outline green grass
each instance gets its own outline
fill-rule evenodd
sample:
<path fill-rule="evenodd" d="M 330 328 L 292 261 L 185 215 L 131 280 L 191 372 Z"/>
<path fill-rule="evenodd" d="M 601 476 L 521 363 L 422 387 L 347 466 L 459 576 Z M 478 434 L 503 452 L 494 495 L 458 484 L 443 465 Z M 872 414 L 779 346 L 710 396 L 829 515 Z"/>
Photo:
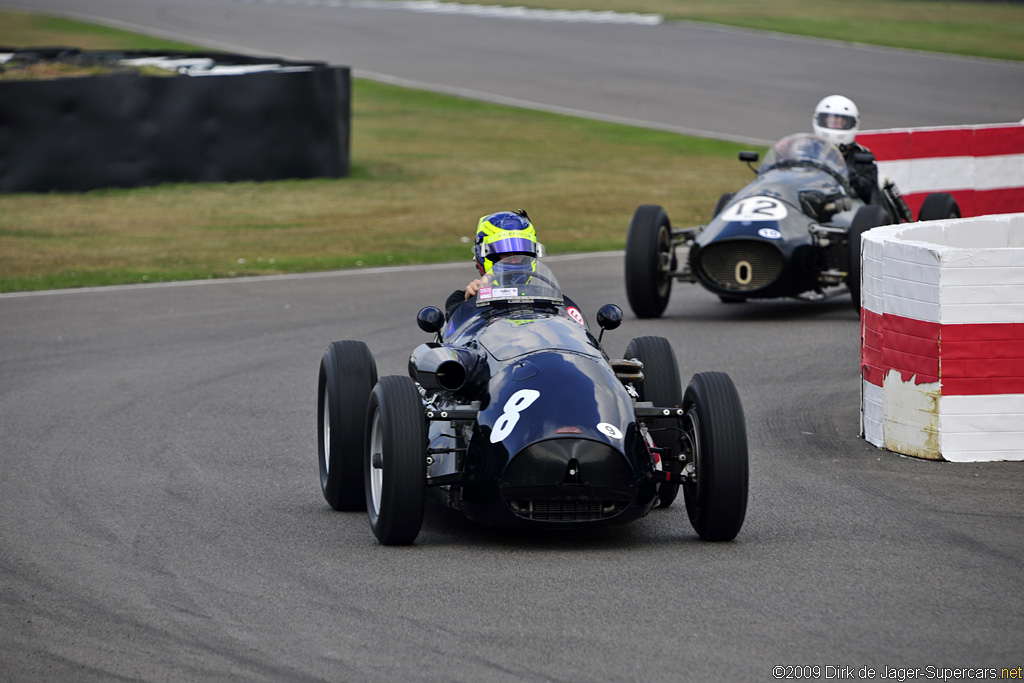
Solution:
<path fill-rule="evenodd" d="M 86 50 L 165 50 L 188 51 L 205 50 L 198 47 L 98 25 L 40 14 L 6 10 L 0 10 L 0 46 L 18 48 L 42 46 L 71 46 Z"/>
<path fill-rule="evenodd" d="M 551 254 L 622 248 L 629 219 L 638 203 L 663 204 L 676 225 L 704 223 L 719 196 L 749 181 L 750 171 L 735 158 L 742 145 L 512 108 L 358 80 L 353 85 L 351 175 L 345 179 L 218 184 L 178 184 L 149 188 L 69 193 L 0 195 L 0 288 L 2 292 L 297 272 L 467 259 L 477 217 L 498 209 L 527 208 Z M 86 24 L 0 10 L 0 46 L 72 45 L 88 49 L 188 49 L 183 45 Z M 814 3 L 818 11 L 799 1 L 710 3 L 639 0 L 628 8 L 694 18 L 693 13 L 717 11 L 721 21 L 746 6 L 745 22 L 758 19 L 757 6 L 766 21 L 785 21 L 785 13 L 801 7 L 819 23 L 839 21 L 850 8 L 866 8 L 861 15 L 882 14 L 882 4 L 900 8 L 933 6 L 959 12 L 970 6 L 978 17 L 1019 9 L 989 3 Z M 625 1 L 579 0 L 594 9 L 622 8 Z M 569 6 L 574 0 L 544 0 L 543 7 Z"/>
<path fill-rule="evenodd" d="M 0 263 L 0 291 L 10 291 L 323 270 L 356 267 L 470 259 L 470 241 L 479 216 L 500 209 L 527 208 L 551 254 L 621 248 L 630 216 L 638 203 L 660 203 L 679 221 L 705 221 L 718 196 L 749 179 L 750 171 L 735 158 L 741 145 L 518 109 L 358 80 L 354 83 L 352 173 L 348 178 L 257 183 L 177 184 L 141 189 L 0 196 L 0 252 L 10 255 Z"/>

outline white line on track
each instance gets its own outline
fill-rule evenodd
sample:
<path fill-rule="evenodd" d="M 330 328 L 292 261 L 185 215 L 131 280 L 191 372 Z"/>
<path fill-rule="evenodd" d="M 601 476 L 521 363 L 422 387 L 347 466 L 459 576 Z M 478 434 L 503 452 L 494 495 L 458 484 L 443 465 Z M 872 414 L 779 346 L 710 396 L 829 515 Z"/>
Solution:
<path fill-rule="evenodd" d="M 435 14 L 479 16 L 497 18 L 554 22 L 653 25 L 662 24 L 663 18 L 661 14 L 625 13 L 610 11 L 529 9 L 521 6 L 513 6 L 466 4 L 455 2 L 440 2 L 436 0 L 235 0 L 257 4 L 302 5 L 341 8 L 396 10 Z"/>

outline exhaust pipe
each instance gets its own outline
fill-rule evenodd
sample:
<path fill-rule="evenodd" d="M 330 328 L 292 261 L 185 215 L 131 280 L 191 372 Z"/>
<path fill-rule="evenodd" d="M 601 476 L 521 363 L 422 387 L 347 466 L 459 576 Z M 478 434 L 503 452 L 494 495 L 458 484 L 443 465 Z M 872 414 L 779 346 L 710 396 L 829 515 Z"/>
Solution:
<path fill-rule="evenodd" d="M 429 343 L 418 346 L 413 352 L 409 362 L 409 373 L 426 391 L 455 391 L 463 387 L 479 361 L 479 356 L 466 349 L 440 345 L 436 343 Z"/>

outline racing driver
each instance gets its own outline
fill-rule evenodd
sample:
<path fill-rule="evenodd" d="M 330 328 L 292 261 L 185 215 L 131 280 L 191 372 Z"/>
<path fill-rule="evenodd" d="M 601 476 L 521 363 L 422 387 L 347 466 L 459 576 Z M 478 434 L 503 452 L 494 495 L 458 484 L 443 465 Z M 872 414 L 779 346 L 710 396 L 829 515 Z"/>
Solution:
<path fill-rule="evenodd" d="M 849 179 L 851 186 L 861 200 L 867 203 L 886 205 L 882 199 L 878 181 L 878 169 L 872 154 L 871 160 L 858 160 L 858 152 L 871 154 L 870 150 L 855 140 L 859 127 L 859 110 L 853 101 L 841 95 L 830 95 L 821 100 L 815 108 L 813 119 L 814 134 L 835 144 L 843 154 L 849 173 Z M 911 212 L 891 181 L 887 181 L 886 187 L 893 205 L 888 212 L 894 211 L 902 215 L 892 216 L 894 220 L 912 221 Z"/>

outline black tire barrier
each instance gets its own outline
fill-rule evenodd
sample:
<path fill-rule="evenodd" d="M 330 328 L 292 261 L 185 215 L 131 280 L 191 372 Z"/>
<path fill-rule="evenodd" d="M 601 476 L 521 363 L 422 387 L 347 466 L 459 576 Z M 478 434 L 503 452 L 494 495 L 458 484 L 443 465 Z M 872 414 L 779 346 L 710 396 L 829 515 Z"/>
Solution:
<path fill-rule="evenodd" d="M 351 69 L 322 63 L 264 59 L 229 54 L 142 51 L 107 53 L 58 48 L 31 51 L 0 48 L 0 53 L 14 53 L 14 60 L 49 59 L 108 62 L 116 67 L 114 74 L 41 80 L 0 80 L 0 192 L 86 191 L 99 188 L 147 186 L 170 182 L 223 182 L 347 176 L 349 169 L 351 102 Z M 141 75 L 122 66 L 124 60 L 158 56 L 170 60 L 204 60 L 203 64 L 166 76 Z"/>

